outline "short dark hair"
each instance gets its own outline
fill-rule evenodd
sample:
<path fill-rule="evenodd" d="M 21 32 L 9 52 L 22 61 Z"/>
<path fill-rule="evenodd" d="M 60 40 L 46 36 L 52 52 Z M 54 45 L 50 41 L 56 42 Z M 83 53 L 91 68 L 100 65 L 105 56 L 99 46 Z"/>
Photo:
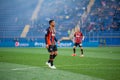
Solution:
<path fill-rule="evenodd" d="M 49 23 L 50 24 L 55 20 L 50 20 Z"/>

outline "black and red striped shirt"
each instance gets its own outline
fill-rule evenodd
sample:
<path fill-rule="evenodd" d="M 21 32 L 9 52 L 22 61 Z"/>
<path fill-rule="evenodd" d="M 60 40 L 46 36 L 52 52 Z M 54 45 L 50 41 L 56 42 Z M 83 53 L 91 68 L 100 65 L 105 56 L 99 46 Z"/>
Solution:
<path fill-rule="evenodd" d="M 74 36 L 75 38 L 75 43 L 81 43 L 83 38 L 83 34 L 80 32 L 75 32 Z"/>
<path fill-rule="evenodd" d="M 55 36 L 55 29 L 51 29 L 50 27 L 46 29 L 45 40 L 46 44 L 49 45 L 55 45 L 55 42 L 57 42 L 57 40 Z"/>

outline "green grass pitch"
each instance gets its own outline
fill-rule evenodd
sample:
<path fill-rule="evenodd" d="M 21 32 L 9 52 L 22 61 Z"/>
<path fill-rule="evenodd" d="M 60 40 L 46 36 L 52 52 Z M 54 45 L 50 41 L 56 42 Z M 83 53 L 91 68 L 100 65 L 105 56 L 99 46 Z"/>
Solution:
<path fill-rule="evenodd" d="M 48 66 L 44 63 L 48 60 L 49 54 L 45 48 L 0 48 L 0 80 L 49 80 L 47 79 L 54 80 L 120 80 L 120 47 L 99 47 L 97 48 L 84 48 L 84 54 L 85 56 L 83 58 L 79 57 L 80 53 L 80 51 L 78 47 L 77 50 L 77 56 L 73 57 L 70 55 L 74 52 L 72 52 L 72 48 L 58 48 L 58 53 L 59 53 L 54 62 L 54 63 L 57 68 L 56 70 L 49 69 Z"/>

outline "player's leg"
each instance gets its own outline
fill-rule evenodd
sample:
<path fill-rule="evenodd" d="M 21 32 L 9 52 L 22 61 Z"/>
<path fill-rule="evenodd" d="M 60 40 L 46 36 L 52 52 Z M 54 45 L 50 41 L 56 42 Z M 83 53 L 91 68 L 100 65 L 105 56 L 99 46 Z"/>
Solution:
<path fill-rule="evenodd" d="M 53 62 L 58 53 L 57 52 L 57 46 L 55 44 L 53 47 Z M 56 69 L 55 64 L 54 66 L 52 62 L 51 68 L 54 69 Z"/>
<path fill-rule="evenodd" d="M 52 52 L 50 52 L 50 57 L 49 61 L 51 66 L 53 66 L 53 57 L 54 53 Z"/>
<path fill-rule="evenodd" d="M 52 64 L 53 66 L 53 53 L 54 55 L 53 50 L 53 46 L 51 44 L 48 49 L 49 54 L 50 53 L 48 62 L 45 63 L 50 67 Z"/>
<path fill-rule="evenodd" d="M 53 64 L 53 62 L 52 58 L 53 60 L 53 55 L 50 55 L 53 53 L 50 53 L 49 56 L 49 58 L 47 62 L 46 61 L 46 66 L 47 64 L 50 68 L 51 64 Z"/>
<path fill-rule="evenodd" d="M 79 46 L 81 51 L 81 55 L 79 56 L 83 57 L 84 56 L 83 53 L 83 48 L 81 43 L 80 46 Z"/>
<path fill-rule="evenodd" d="M 76 46 L 73 46 L 73 53 L 76 54 Z"/>
<path fill-rule="evenodd" d="M 54 60 L 57 55 L 58 54 L 57 47 L 55 44 L 53 49 L 54 53 L 53 58 Z"/>
<path fill-rule="evenodd" d="M 73 47 L 73 52 L 72 56 L 76 56 L 76 50 L 77 44 L 75 43 Z"/>

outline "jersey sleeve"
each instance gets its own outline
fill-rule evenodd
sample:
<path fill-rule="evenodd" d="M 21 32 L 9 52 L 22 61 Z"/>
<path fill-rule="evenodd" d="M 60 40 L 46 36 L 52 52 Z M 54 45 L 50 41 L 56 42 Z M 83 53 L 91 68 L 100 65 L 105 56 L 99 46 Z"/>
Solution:
<path fill-rule="evenodd" d="M 47 38 L 49 33 L 49 29 L 46 29 L 45 34 L 45 43 L 48 44 L 47 42 Z"/>
<path fill-rule="evenodd" d="M 54 40 L 57 42 L 58 41 L 56 37 L 54 37 Z"/>

